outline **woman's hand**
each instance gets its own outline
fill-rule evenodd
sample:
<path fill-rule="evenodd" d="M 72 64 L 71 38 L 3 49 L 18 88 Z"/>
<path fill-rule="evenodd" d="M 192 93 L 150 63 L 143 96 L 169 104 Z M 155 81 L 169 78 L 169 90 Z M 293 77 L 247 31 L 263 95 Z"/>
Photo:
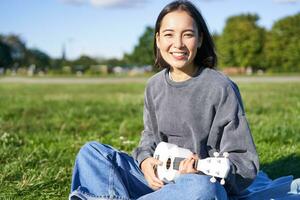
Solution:
<path fill-rule="evenodd" d="M 200 158 L 195 154 L 194 154 L 189 157 L 181 161 L 179 167 L 179 173 L 182 174 L 192 173 L 196 173 L 198 171 L 195 168 L 194 163 Z"/>
<path fill-rule="evenodd" d="M 145 178 L 149 184 L 150 187 L 154 190 L 160 189 L 164 184 L 161 180 L 156 177 L 155 170 L 154 171 L 155 166 L 160 164 L 160 161 L 152 157 L 150 157 L 146 159 L 141 163 L 141 169 L 144 174 Z"/>

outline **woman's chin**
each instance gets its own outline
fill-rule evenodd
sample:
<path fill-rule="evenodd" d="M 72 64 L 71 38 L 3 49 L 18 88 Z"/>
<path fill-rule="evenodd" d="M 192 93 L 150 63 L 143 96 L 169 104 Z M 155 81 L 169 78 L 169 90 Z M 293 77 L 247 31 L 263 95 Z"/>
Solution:
<path fill-rule="evenodd" d="M 174 63 L 170 63 L 170 65 L 172 68 L 180 70 L 185 69 L 189 67 L 188 63 L 181 63 L 175 62 L 177 63 L 172 62 Z"/>

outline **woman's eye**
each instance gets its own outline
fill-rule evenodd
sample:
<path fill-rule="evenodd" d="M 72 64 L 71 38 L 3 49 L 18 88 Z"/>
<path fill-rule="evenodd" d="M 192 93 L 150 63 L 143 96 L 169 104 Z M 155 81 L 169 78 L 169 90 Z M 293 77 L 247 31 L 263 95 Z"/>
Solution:
<path fill-rule="evenodd" d="M 189 37 L 193 37 L 195 35 L 193 34 L 184 34 L 184 36 Z"/>

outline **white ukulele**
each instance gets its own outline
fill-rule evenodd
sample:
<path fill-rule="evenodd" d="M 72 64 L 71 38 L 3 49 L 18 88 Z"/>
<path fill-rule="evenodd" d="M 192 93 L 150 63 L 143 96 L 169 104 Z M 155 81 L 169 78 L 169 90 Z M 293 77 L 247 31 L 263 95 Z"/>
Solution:
<path fill-rule="evenodd" d="M 160 142 L 157 146 L 154 153 L 153 157 L 161 161 L 163 164 L 156 166 L 156 171 L 158 178 L 166 183 L 172 182 L 174 179 L 180 175 L 179 171 L 179 163 L 186 158 L 193 154 L 189 149 L 181 148 L 176 145 L 164 142 Z M 216 157 L 211 157 L 203 159 L 200 159 L 195 162 L 195 169 L 204 173 L 204 174 L 212 176 L 211 182 L 216 182 L 215 177 L 221 178 L 220 184 L 225 185 L 225 180 L 224 180 L 227 176 L 229 172 L 230 168 L 230 162 L 228 158 L 228 153 L 223 153 L 223 157 L 219 157 L 219 153 L 215 152 L 214 155 Z"/>

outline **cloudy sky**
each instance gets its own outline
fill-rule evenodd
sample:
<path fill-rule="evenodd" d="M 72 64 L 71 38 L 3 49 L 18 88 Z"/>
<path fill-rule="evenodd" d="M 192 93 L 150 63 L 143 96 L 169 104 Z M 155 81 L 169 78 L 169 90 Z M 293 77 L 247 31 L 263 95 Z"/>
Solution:
<path fill-rule="evenodd" d="M 0 0 L 0 34 L 9 34 L 13 33 L 19 35 L 26 43 L 27 47 L 32 48 L 38 48 L 53 57 L 61 57 L 63 46 L 65 46 L 66 54 L 68 59 L 72 59 L 76 58 L 82 54 L 98 57 L 116 57 L 120 58 L 126 52 L 131 52 L 139 37 L 144 31 L 146 26 L 154 26 L 156 18 L 160 11 L 170 0 Z M 207 22 L 211 32 L 216 32 L 221 33 L 225 24 L 225 20 L 230 16 L 237 15 L 243 13 L 257 13 L 260 17 L 259 24 L 265 28 L 270 29 L 275 21 L 283 17 L 300 12 L 300 0 L 192 0 L 193 3 L 197 5 Z"/>

